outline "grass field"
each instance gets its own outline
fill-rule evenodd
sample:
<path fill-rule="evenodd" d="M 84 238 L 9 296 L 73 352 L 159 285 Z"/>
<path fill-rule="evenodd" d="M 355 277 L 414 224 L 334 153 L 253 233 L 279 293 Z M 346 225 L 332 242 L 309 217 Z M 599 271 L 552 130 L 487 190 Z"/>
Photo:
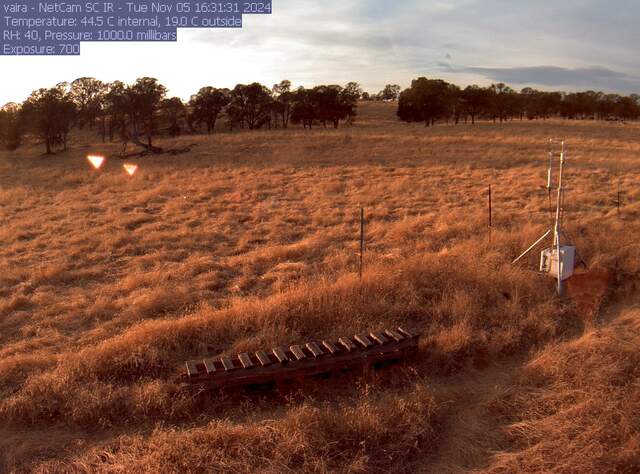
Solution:
<path fill-rule="evenodd" d="M 223 133 L 158 142 L 168 147 L 195 144 L 189 154 L 140 158 L 138 174 L 128 178 L 116 156 L 120 145 L 91 144 L 87 134 L 75 139 L 69 152 L 46 158 L 38 146 L 0 155 L 0 471 L 17 472 L 540 472 L 638 472 L 640 468 L 640 352 L 640 312 L 637 295 L 640 276 L 640 124 L 552 121 L 426 127 L 396 122 L 394 104 L 363 104 L 357 124 L 352 128 Z M 383 370 L 373 386 L 348 377 L 310 383 L 290 393 L 193 393 L 173 382 L 187 359 L 301 342 L 311 337 L 331 338 L 399 324 L 423 333 L 420 356 L 398 370 Z M 571 298 L 557 299 L 552 281 L 535 273 L 536 255 L 517 267 L 508 263 L 551 224 L 546 189 L 546 143 L 551 136 L 568 140 L 567 226 L 590 270 L 570 291 Z M 362 282 L 357 277 L 360 205 L 367 215 L 365 270 Z M 112 157 L 101 171 L 92 170 L 83 157 L 93 151 Z M 487 225 L 487 186 L 493 189 L 494 227 L 490 236 Z M 623 193 L 620 216 L 615 205 L 618 179 Z"/>

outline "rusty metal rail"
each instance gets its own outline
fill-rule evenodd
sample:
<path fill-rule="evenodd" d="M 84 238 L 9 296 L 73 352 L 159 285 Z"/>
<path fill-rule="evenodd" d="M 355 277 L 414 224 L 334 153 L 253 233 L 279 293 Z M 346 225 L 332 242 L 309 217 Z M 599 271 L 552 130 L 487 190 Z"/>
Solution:
<path fill-rule="evenodd" d="M 411 333 L 399 327 L 395 330 L 357 334 L 351 338 L 342 337 L 335 341 L 309 342 L 303 345 L 294 345 L 288 348 L 276 347 L 269 351 L 260 350 L 252 354 L 242 353 L 232 357 L 226 356 L 186 362 L 186 372 L 182 374 L 181 381 L 191 384 L 205 385 L 212 388 L 222 388 L 275 383 L 293 379 L 302 379 L 309 376 L 325 374 L 348 369 L 361 368 L 365 376 L 371 376 L 376 365 L 384 362 L 400 360 L 417 351 L 419 336 Z"/>

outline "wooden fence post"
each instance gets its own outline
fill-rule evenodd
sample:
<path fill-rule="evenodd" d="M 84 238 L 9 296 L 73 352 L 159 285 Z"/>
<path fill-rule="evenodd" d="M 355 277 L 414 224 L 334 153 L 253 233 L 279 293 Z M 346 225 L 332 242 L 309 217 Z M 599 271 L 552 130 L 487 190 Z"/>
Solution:
<path fill-rule="evenodd" d="M 364 243 L 364 232 L 365 228 L 364 219 L 364 209 L 362 206 L 360 209 L 360 244 L 359 267 L 359 277 L 362 281 L 363 267 Z"/>
<path fill-rule="evenodd" d="M 492 228 L 492 188 L 490 184 L 489 186 L 488 199 L 488 218 L 489 228 Z"/>

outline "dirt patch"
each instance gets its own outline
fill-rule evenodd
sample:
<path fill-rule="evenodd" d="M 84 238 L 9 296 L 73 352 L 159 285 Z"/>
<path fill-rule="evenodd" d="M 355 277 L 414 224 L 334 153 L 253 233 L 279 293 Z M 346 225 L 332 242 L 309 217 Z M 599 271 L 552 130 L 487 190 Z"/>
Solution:
<path fill-rule="evenodd" d="M 593 271 L 584 273 L 574 274 L 567 282 L 567 295 L 574 303 L 580 315 L 591 320 L 597 314 L 610 289 L 613 278 L 612 273 L 605 271 Z"/>

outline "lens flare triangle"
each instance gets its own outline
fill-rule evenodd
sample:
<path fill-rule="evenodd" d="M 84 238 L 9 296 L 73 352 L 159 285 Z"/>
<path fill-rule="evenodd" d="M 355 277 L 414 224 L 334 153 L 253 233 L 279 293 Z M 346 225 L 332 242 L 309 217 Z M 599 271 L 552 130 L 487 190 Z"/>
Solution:
<path fill-rule="evenodd" d="M 138 165 L 130 164 L 124 164 L 123 167 L 127 173 L 131 176 L 133 176 L 136 172 L 138 169 Z"/>
<path fill-rule="evenodd" d="M 87 156 L 88 160 L 95 169 L 99 169 L 103 164 L 105 160 L 106 159 L 102 156 L 96 155 L 91 155 Z"/>

